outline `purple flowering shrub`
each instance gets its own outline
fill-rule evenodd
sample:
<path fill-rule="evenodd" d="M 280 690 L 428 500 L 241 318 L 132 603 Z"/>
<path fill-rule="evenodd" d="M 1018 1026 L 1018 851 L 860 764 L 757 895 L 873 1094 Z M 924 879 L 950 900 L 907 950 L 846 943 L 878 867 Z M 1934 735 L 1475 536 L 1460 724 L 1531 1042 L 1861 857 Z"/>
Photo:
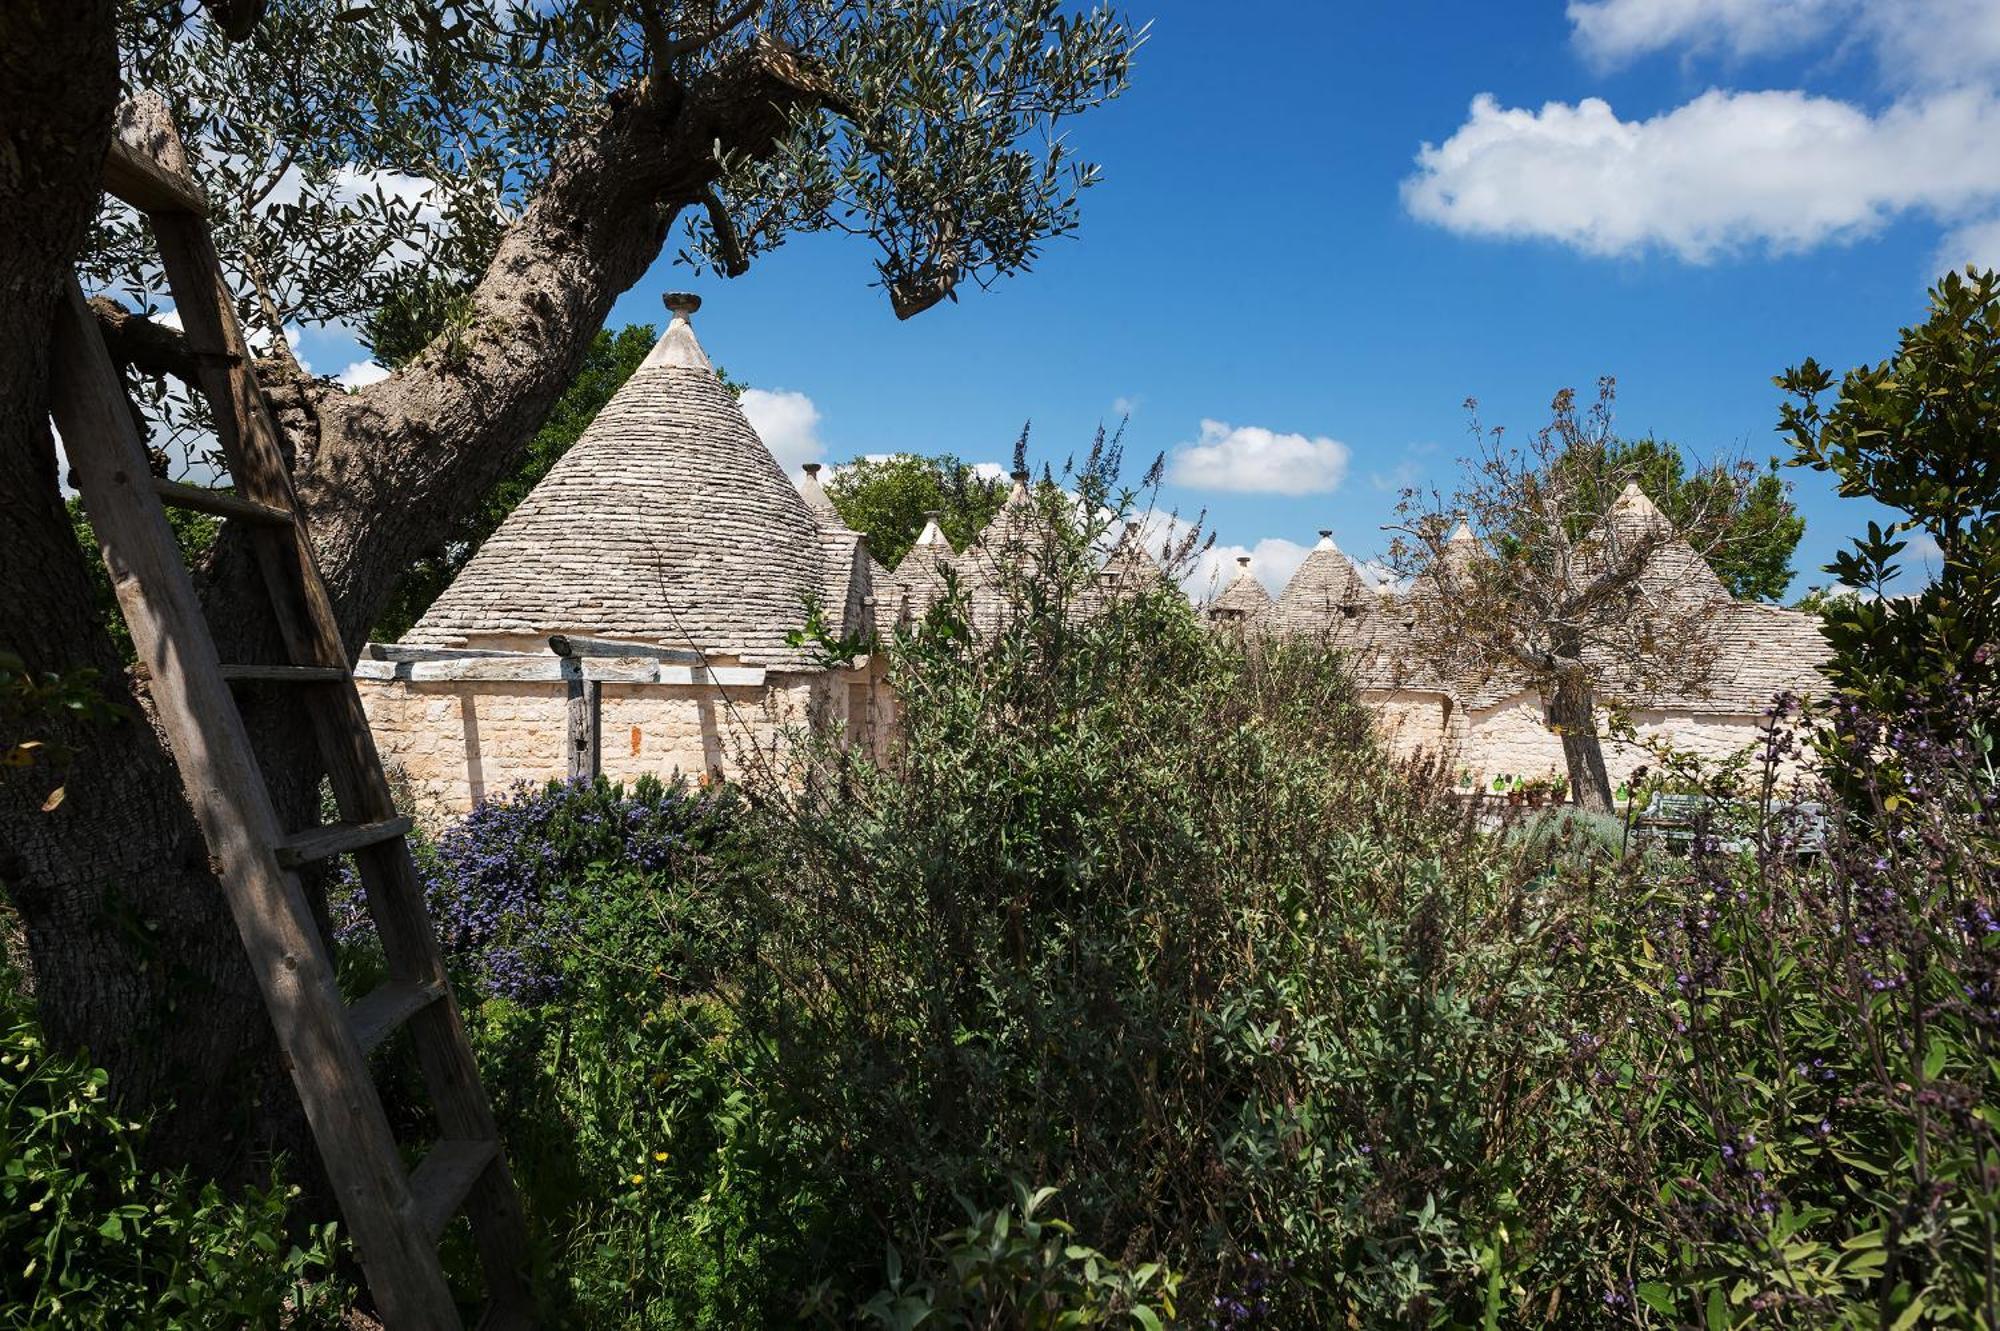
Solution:
<path fill-rule="evenodd" d="M 656 890 L 671 885 L 684 893 L 696 871 L 725 845 L 737 798 L 723 787 L 701 790 L 643 775 L 630 788 L 601 778 L 518 785 L 501 798 L 483 802 L 431 843 L 417 848 L 417 860 L 431 914 L 449 963 L 483 992 L 525 1003 L 549 1003 L 590 968 L 579 963 L 590 944 L 619 946 L 598 934 L 623 921 L 640 900 L 657 905 Z M 373 935 L 362 887 L 350 878 L 336 901 L 336 934 L 343 943 L 354 944 Z M 647 933 L 660 948 L 681 946 L 670 928 L 620 930 L 624 942 Z"/>
<path fill-rule="evenodd" d="M 1801 718 L 1792 699 L 1777 700 L 1769 731 L 1734 798 L 1706 806 L 1685 859 L 1636 858 L 1623 865 L 1619 967 L 1642 996 L 1619 1073 L 1634 1131 L 1625 1141 L 1647 1215 L 1628 1273 L 1603 1294 L 1606 1306 L 1648 1326 L 1997 1326 L 1995 1220 L 2000 1211 L 2000 940 L 2000 787 L 1991 738 L 1976 728 L 1941 738 L 1909 713 L 1886 717 L 1850 700 Z M 1717 789 L 1693 760 L 1669 754 L 1665 778 Z M 1794 775 L 1799 757 L 1815 759 L 1833 779 Z"/>

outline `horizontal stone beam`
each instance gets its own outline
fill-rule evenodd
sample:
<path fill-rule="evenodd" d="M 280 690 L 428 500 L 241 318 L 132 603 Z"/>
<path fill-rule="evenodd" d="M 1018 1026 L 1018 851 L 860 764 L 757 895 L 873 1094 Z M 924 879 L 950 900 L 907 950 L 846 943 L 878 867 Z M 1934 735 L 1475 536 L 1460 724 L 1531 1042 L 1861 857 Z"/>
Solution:
<path fill-rule="evenodd" d="M 358 680 L 386 681 L 399 680 L 412 683 L 473 683 L 480 682 L 555 683 L 573 679 L 636 685 L 699 685 L 731 687 L 763 685 L 767 676 L 763 667 L 680 665 L 655 661 L 576 659 L 522 654 L 506 656 L 457 657 L 442 659 L 400 660 L 364 659 L 356 663 L 352 674 Z"/>

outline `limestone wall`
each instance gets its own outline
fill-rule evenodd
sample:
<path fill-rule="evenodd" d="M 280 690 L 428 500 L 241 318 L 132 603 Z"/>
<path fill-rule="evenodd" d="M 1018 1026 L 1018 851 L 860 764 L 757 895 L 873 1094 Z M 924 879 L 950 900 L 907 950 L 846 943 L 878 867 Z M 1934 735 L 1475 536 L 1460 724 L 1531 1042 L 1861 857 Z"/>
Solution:
<path fill-rule="evenodd" d="M 1408 759 L 1424 754 L 1434 754 L 1444 747 L 1449 704 L 1442 694 L 1410 691 L 1363 690 L 1360 700 L 1374 712 L 1377 732 L 1395 758 Z"/>
<path fill-rule="evenodd" d="M 1457 764 L 1471 771 L 1478 785 L 1502 773 L 1531 778 L 1566 771 L 1560 739 L 1545 726 L 1543 702 L 1536 694 L 1524 691 L 1494 706 L 1466 713 L 1455 744 Z M 1723 759 L 1759 741 L 1762 733 L 1761 717 L 1747 714 L 1651 711 L 1630 713 L 1628 717 L 1639 736 L 1663 738 L 1678 750 L 1691 751 L 1707 759 Z M 1607 740 L 1603 746 L 1606 766 L 1613 785 L 1625 782 L 1638 765 L 1657 765 L 1657 761 L 1644 747 Z"/>
<path fill-rule="evenodd" d="M 539 783 L 568 775 L 567 691 L 563 683 L 358 681 L 358 686 L 383 763 L 405 783 L 414 807 L 437 818 L 458 814 L 520 782 Z M 807 725 L 833 701 L 823 674 L 772 675 L 763 686 L 603 684 L 600 707 L 600 757 L 603 774 L 624 781 L 649 773 L 660 777 L 716 775 L 737 779 L 775 749 L 786 730 Z"/>
<path fill-rule="evenodd" d="M 1368 690 L 1360 696 L 1376 715 L 1378 733 L 1396 759 L 1445 752 L 1456 771 L 1468 770 L 1479 786 L 1502 774 L 1530 778 L 1566 772 L 1560 739 L 1547 729 L 1540 697 L 1525 691 L 1492 706 L 1472 711 L 1457 710 L 1441 694 Z M 1649 711 L 1628 714 L 1639 736 L 1663 738 L 1675 748 L 1715 760 L 1726 758 L 1761 740 L 1762 718 L 1746 714 Z M 1604 745 L 1606 765 L 1613 784 L 1626 781 L 1636 767 L 1658 762 L 1644 747 L 1607 740 Z"/>

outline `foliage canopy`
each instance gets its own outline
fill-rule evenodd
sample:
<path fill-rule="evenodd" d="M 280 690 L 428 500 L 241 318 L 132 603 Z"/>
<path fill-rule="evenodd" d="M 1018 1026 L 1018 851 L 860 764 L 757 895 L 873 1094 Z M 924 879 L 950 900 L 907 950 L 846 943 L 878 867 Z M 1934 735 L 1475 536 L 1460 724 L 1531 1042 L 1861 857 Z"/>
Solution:
<path fill-rule="evenodd" d="M 885 457 L 859 457 L 834 472 L 826 491 L 843 523 L 867 536 L 870 553 L 885 567 L 895 568 L 920 533 L 928 517 L 934 513 L 945 536 L 956 549 L 963 549 L 984 529 L 1005 502 L 1010 488 L 1002 478 L 981 475 L 972 465 L 949 453 L 928 458 L 908 453 Z"/>

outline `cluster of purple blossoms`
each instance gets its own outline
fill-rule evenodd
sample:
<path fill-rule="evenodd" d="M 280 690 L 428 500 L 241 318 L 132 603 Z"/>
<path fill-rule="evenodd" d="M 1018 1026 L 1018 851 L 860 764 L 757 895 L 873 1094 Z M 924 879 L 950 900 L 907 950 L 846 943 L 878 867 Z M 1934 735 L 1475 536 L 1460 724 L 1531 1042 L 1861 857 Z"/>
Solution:
<path fill-rule="evenodd" d="M 481 803 L 417 857 L 428 906 L 446 958 L 467 971 L 486 992 L 522 1002 L 546 1002 L 562 992 L 562 949 L 569 933 L 570 906 L 616 882 L 672 874 L 685 856 L 714 844 L 726 818 L 726 796 L 643 777 L 630 788 L 603 780 L 573 779 L 536 787 L 521 782 L 502 798 Z M 363 891 L 350 877 L 336 913 L 336 933 L 345 943 L 372 935 Z"/>
<path fill-rule="evenodd" d="M 1275 1315 L 1269 1298 L 1278 1273 L 1261 1253 L 1253 1251 L 1245 1254 L 1246 1269 L 1238 1288 L 1214 1296 L 1206 1326 L 1216 1330 L 1274 1324 Z"/>

